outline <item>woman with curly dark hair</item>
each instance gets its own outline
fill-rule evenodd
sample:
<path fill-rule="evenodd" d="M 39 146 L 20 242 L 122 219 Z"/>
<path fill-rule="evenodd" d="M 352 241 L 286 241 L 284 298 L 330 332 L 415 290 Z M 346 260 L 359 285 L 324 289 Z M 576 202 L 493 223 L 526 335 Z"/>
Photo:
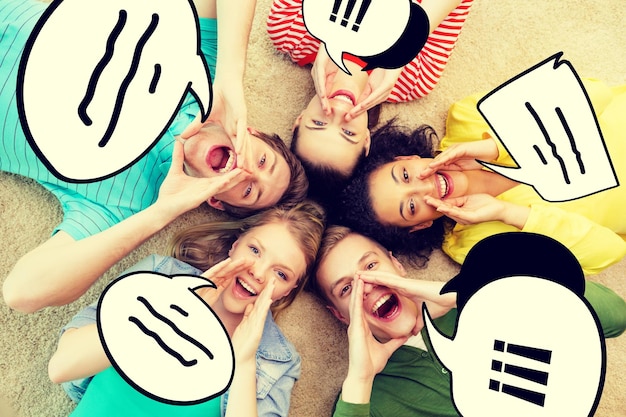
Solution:
<path fill-rule="evenodd" d="M 422 229 L 417 233 L 407 233 L 404 227 L 388 224 L 379 220 L 373 206 L 373 202 L 370 193 L 369 179 L 371 174 L 387 163 L 397 158 L 419 155 L 425 158 L 433 158 L 438 138 L 433 128 L 427 125 L 423 125 L 412 131 L 400 126 L 393 119 L 374 132 L 370 157 L 357 167 L 352 179 L 342 193 L 339 203 L 339 221 L 378 241 L 394 253 L 412 255 L 421 264 L 425 264 L 432 249 L 440 247 L 443 241 L 445 225 L 445 219 L 441 218 L 434 221 L 431 227 Z"/>
<path fill-rule="evenodd" d="M 546 235 L 566 245 L 577 257 L 586 274 L 595 273 L 620 260 L 626 253 L 626 224 L 621 213 L 626 196 L 625 187 L 617 187 L 570 201 L 558 202 L 545 202 L 532 186 L 519 183 L 486 168 L 477 161 L 506 166 L 516 166 L 515 162 L 489 128 L 477 109 L 477 102 L 483 95 L 475 94 L 453 105 L 448 114 L 446 135 L 438 146 L 439 154 L 433 159 L 436 136 L 432 128 L 423 126 L 412 132 L 391 124 L 380 130 L 370 156 L 358 170 L 341 196 L 341 214 L 342 222 L 380 242 L 396 253 L 416 253 L 423 256 L 439 245 L 455 262 L 462 263 L 473 245 L 492 234 L 514 231 L 532 232 Z M 626 178 L 623 112 L 626 104 L 624 88 L 611 88 L 597 81 L 586 81 L 603 135 L 619 177 Z M 450 227 L 445 227 L 444 220 L 450 220 Z"/>

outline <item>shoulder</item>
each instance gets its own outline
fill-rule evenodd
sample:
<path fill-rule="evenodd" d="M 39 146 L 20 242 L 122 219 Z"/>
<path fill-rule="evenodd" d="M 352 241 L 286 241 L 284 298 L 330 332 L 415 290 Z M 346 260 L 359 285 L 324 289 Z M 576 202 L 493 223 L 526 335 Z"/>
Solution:
<path fill-rule="evenodd" d="M 262 336 L 257 352 L 257 356 L 267 360 L 281 362 L 291 362 L 300 361 L 300 357 L 294 345 L 289 341 L 275 322 L 270 312 L 266 319 Z"/>
<path fill-rule="evenodd" d="M 268 394 L 276 398 L 280 397 L 276 392 L 281 391 L 290 392 L 294 382 L 300 377 L 301 369 L 301 358 L 293 344 L 289 342 L 275 322 L 270 314 L 268 314 L 263 333 L 256 356 L 257 362 L 256 376 L 257 382 L 257 399 L 265 398 Z M 274 389 L 274 394 L 269 393 Z"/>
<path fill-rule="evenodd" d="M 204 272 L 184 262 L 169 256 L 164 256 L 156 254 L 153 254 L 146 257 L 130 268 L 125 271 L 125 273 L 129 273 L 139 271 L 150 271 L 168 275 L 188 274 L 189 275 L 199 275 Z"/>

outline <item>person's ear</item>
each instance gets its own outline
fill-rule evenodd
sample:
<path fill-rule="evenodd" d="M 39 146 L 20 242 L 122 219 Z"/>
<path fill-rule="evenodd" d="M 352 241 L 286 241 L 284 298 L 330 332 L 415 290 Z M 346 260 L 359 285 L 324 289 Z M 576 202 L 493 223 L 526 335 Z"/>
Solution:
<path fill-rule="evenodd" d="M 343 323 L 347 325 L 349 325 L 349 320 L 342 315 L 335 307 L 328 305 L 326 305 L 326 308 L 331 312 L 334 317 Z"/>
<path fill-rule="evenodd" d="M 394 160 L 407 160 L 416 159 L 420 159 L 422 158 L 418 155 L 399 155 L 394 158 Z"/>
<path fill-rule="evenodd" d="M 407 273 L 404 267 L 399 261 L 392 253 L 393 252 L 389 251 L 389 256 L 394 266 L 398 271 L 400 276 L 405 277 Z"/>
<path fill-rule="evenodd" d="M 303 112 L 301 112 L 295 120 L 293 125 L 292 127 L 292 131 L 293 131 L 298 127 L 299 127 L 303 116 Z"/>
<path fill-rule="evenodd" d="M 366 130 L 366 135 L 364 141 L 364 147 L 365 153 L 364 153 L 366 157 L 368 156 L 370 151 L 371 145 L 371 133 L 369 129 Z"/>
<path fill-rule="evenodd" d="M 213 197 L 212 197 L 208 200 L 207 201 L 208 205 L 218 210 L 223 211 L 225 210 L 223 204 L 220 200 L 218 200 Z"/>
<path fill-rule="evenodd" d="M 259 137 L 260 136 L 259 131 L 252 127 L 247 127 L 247 132 L 251 135 L 257 137 Z"/>
<path fill-rule="evenodd" d="M 231 246 L 231 247 L 229 250 L 228 255 L 230 258 L 232 251 L 234 251 L 238 244 L 238 240 L 240 240 L 238 239 L 236 240 L 235 240 Z"/>
<path fill-rule="evenodd" d="M 433 222 L 432 220 L 428 220 L 430 221 L 426 221 L 413 226 L 411 228 L 409 232 L 411 233 L 417 231 L 428 228 L 432 226 Z"/>
<path fill-rule="evenodd" d="M 295 285 L 295 286 L 286 291 L 278 300 L 280 300 L 286 297 L 294 290 L 299 286 L 297 285 Z"/>

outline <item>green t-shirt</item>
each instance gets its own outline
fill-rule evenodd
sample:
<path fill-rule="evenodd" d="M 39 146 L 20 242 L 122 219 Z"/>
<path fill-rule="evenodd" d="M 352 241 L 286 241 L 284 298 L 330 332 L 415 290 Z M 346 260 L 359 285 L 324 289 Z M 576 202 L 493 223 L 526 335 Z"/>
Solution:
<path fill-rule="evenodd" d="M 375 377 L 369 404 L 353 404 L 344 402 L 339 398 L 334 413 L 334 417 L 367 417 L 372 416 L 401 417 L 405 416 L 418 417 L 460 417 L 452 401 L 450 390 L 450 375 L 436 358 L 424 328 L 422 335 L 429 351 L 407 345 L 403 346 L 393 353 L 383 371 Z M 434 321 L 440 331 L 448 335 L 452 335 L 458 310 L 454 309 Z"/>

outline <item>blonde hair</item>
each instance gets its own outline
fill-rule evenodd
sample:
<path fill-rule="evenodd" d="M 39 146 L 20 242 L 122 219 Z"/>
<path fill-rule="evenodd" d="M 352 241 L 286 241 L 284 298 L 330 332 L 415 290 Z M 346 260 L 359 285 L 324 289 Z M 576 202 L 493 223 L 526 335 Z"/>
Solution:
<path fill-rule="evenodd" d="M 305 201 L 292 207 L 273 207 L 246 218 L 229 221 L 208 222 L 190 227 L 178 233 L 174 237 L 170 244 L 168 251 L 172 256 L 203 271 L 228 257 L 228 253 L 234 242 L 253 228 L 273 223 L 285 223 L 292 236 L 298 243 L 300 249 L 304 255 L 307 267 L 303 275 L 298 278 L 297 286 L 287 296 L 275 301 L 272 305 L 272 311 L 275 317 L 281 310 L 289 306 L 306 285 L 317 255 L 325 225 L 325 211 L 317 204 L 309 201 Z"/>

